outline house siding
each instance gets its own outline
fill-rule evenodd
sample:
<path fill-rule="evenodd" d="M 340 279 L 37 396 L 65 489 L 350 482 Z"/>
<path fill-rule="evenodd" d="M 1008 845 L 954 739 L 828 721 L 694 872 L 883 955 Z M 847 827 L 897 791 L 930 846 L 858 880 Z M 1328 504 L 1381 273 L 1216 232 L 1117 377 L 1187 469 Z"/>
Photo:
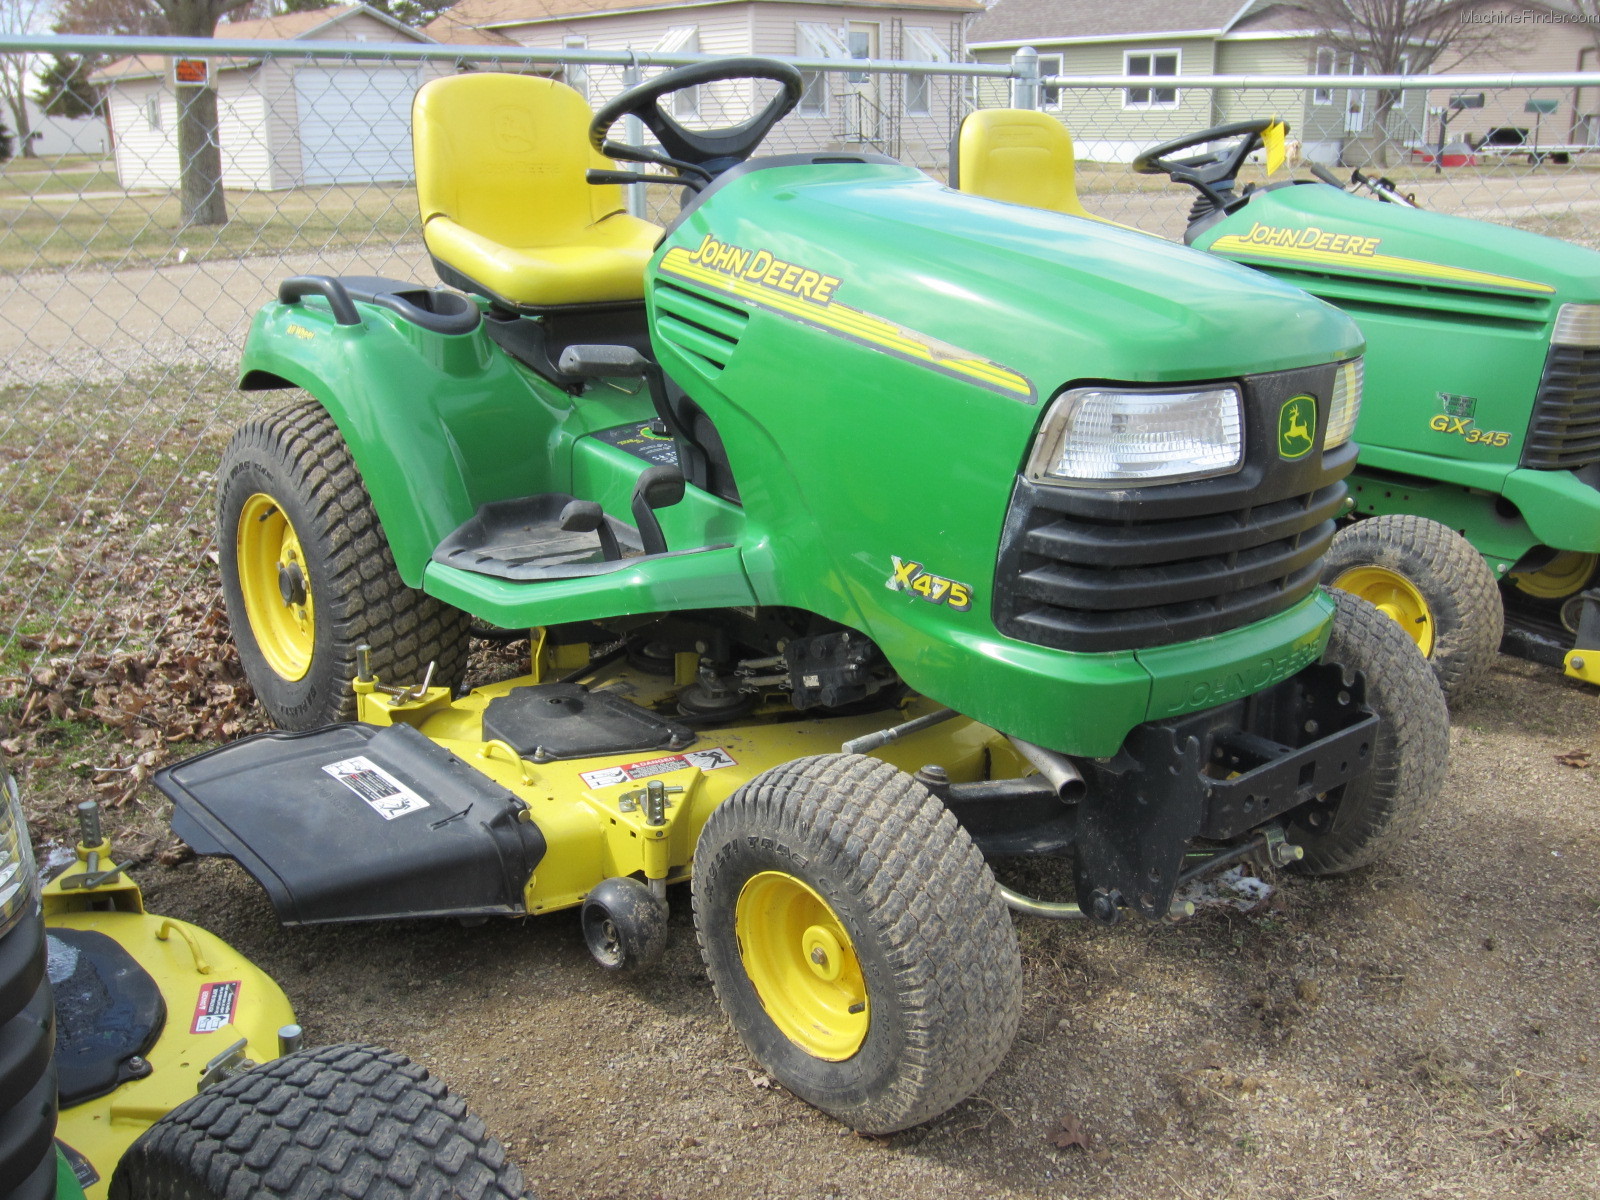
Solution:
<path fill-rule="evenodd" d="M 176 140 L 177 112 L 175 97 L 160 80 L 150 79 L 120 83 L 109 89 L 109 118 L 115 140 L 115 161 L 121 186 L 128 190 L 171 187 L 178 176 L 178 156 Z M 153 97 L 158 105 L 160 127 L 151 129 L 147 117 L 147 105 Z"/>
<path fill-rule="evenodd" d="M 1558 100 L 1557 111 L 1539 118 L 1539 140 L 1546 144 L 1593 144 L 1600 140 L 1600 89 L 1543 89 L 1486 90 L 1484 109 L 1458 111 L 1450 122 L 1448 135 L 1452 141 L 1470 135 L 1474 141 L 1484 139 L 1492 128 L 1511 127 L 1526 129 L 1531 141 L 1536 115 L 1523 110 L 1526 101 L 1533 98 Z M 1454 73 L 1539 72 L 1569 72 L 1600 67 L 1592 25 L 1571 23 L 1526 23 L 1494 26 L 1497 42 L 1474 50 L 1469 58 L 1439 73 L 1446 77 Z M 1539 11 L 1539 7 L 1518 2 L 1486 4 L 1475 15 Z M 1443 108 L 1459 89 L 1428 92 L 1427 105 Z M 1427 134 L 1430 143 L 1437 139 L 1437 119 Z"/>
<path fill-rule="evenodd" d="M 567 37 L 582 36 L 590 50 L 650 50 L 670 26 L 696 25 L 701 53 L 794 55 L 799 52 L 799 24 L 811 22 L 844 31 L 852 21 L 879 25 L 879 58 L 914 57 L 905 31 L 910 27 L 930 28 L 950 49 L 954 60 L 962 57 L 962 18 L 944 10 L 842 8 L 828 5 L 739 3 L 685 6 L 658 12 L 577 16 L 496 28 L 525 46 L 559 47 Z M 922 166 L 943 162 L 949 138 L 965 105 L 964 88 L 947 77 L 935 77 L 929 90 L 929 114 L 906 116 L 904 77 L 882 77 L 863 85 L 849 85 L 841 73 L 829 73 L 829 106 L 825 116 L 790 115 L 768 139 L 768 152 L 822 149 L 877 149 Z M 709 85 L 701 93 L 702 123 L 715 125 L 725 117 L 742 121 L 755 102 L 755 86 L 745 80 Z M 623 69 L 597 66 L 586 69 L 587 95 L 594 106 L 622 91 Z M 846 93 L 865 93 L 864 104 Z"/>

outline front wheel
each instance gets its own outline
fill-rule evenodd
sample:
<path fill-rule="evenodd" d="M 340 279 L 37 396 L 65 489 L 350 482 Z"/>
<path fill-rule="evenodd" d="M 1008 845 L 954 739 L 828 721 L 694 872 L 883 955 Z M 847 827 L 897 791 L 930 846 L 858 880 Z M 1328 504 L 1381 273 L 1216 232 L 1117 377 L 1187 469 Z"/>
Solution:
<path fill-rule="evenodd" d="M 387 684 L 417 684 L 432 661 L 435 684 L 455 687 L 465 674 L 469 644 L 467 615 L 403 584 L 365 486 L 336 426 L 322 406 L 308 400 L 244 425 L 230 441 L 219 468 L 219 560 L 229 621 L 245 672 L 264 709 L 281 729 L 302 730 L 353 718 L 357 645 L 370 644 L 372 671 Z"/>
<path fill-rule="evenodd" d="M 1287 837 L 1306 851 L 1297 868 L 1317 875 L 1340 874 L 1373 863 L 1419 832 L 1427 811 L 1443 785 L 1449 750 L 1449 716 L 1439 685 L 1415 645 L 1398 624 L 1364 600 L 1345 592 L 1332 592 L 1337 608 L 1333 631 L 1323 659 L 1364 676 L 1366 703 L 1380 719 L 1368 772 L 1287 815 Z"/>
<path fill-rule="evenodd" d="M 244 1197 L 346 1197 L 356 1200 L 405 1197 L 474 1197 L 483 1200 L 526 1198 L 522 1174 L 481 1121 L 424 1069 L 400 1054 L 369 1045 L 346 1044 L 296 1052 L 241 1074 L 176 1106 L 139 1137 L 117 1165 L 109 1186 L 109 1200 L 233 1200 Z"/>
<path fill-rule="evenodd" d="M 1504 611 L 1496 579 L 1483 558 L 1463 536 L 1438 522 L 1408 514 L 1387 514 L 1355 522 L 1338 533 L 1324 562 L 1322 581 L 1329 586 L 1365 598 L 1402 628 L 1428 660 L 1448 702 L 1453 705 L 1470 694 L 1495 661 L 1504 628 Z"/>
<path fill-rule="evenodd" d="M 856 755 L 825 755 L 786 763 L 753 779 L 713 812 L 699 839 L 692 882 L 696 928 L 710 979 L 729 1020 L 754 1057 L 786 1089 L 859 1131 L 888 1134 L 936 1117 L 974 1092 L 995 1069 L 1015 1036 L 1020 1010 L 1021 964 L 1014 928 L 988 865 L 951 813 L 917 781 L 882 761 Z"/>

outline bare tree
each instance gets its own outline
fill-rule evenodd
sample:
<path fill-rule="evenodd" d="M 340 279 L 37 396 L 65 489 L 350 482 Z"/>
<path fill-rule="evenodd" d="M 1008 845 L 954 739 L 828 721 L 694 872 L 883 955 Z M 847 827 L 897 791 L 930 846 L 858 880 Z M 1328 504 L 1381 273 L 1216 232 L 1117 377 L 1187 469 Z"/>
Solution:
<path fill-rule="evenodd" d="M 25 157 L 35 156 L 27 92 L 30 82 L 31 69 L 36 56 L 18 53 L 0 54 L 0 93 L 13 117 L 18 152 Z M 0 0 L 0 33 L 17 34 L 35 34 L 44 32 L 51 0 Z"/>
<path fill-rule="evenodd" d="M 185 225 L 224 225 L 228 219 L 223 189 L 217 96 L 213 79 L 202 86 L 182 85 L 177 87 L 181 212 Z M 97 33 L 130 33 L 198 38 L 213 38 L 218 22 L 225 16 L 246 6 L 251 0 L 65 0 L 56 28 L 58 32 Z M 46 0 L 0 0 L 0 4 L 38 2 Z"/>
<path fill-rule="evenodd" d="M 1297 0 L 1290 7 L 1302 15 L 1317 32 L 1318 45 L 1333 50 L 1340 62 L 1360 62 L 1365 73 L 1391 75 L 1428 73 L 1437 66 L 1447 69 L 1490 47 L 1505 48 L 1508 39 L 1516 36 L 1507 24 L 1472 19 L 1484 5 L 1484 0 Z M 1373 110 L 1375 125 L 1386 136 L 1389 132 L 1389 118 L 1402 93 L 1392 89 L 1376 89 Z"/>

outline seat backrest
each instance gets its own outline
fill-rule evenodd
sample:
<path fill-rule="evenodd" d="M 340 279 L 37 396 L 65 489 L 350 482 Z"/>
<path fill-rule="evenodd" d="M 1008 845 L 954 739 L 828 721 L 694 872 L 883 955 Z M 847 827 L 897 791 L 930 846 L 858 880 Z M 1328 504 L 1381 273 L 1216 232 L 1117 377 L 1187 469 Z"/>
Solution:
<path fill-rule="evenodd" d="M 512 247 L 555 246 L 625 207 L 620 185 L 589 185 L 584 179 L 587 168 L 608 169 L 614 165 L 590 147 L 586 133 L 593 113 L 576 90 L 553 80 L 527 75 L 475 72 L 434 79 L 417 91 L 413 107 L 413 147 L 422 223 L 441 215 L 493 242 Z"/>
<path fill-rule="evenodd" d="M 971 112 L 960 125 L 952 164 L 960 191 L 1008 202 L 1080 216 L 1089 216 L 1078 199 L 1075 178 L 1075 162 L 1071 136 L 1062 122 L 1043 112 L 1010 109 L 984 109 Z"/>

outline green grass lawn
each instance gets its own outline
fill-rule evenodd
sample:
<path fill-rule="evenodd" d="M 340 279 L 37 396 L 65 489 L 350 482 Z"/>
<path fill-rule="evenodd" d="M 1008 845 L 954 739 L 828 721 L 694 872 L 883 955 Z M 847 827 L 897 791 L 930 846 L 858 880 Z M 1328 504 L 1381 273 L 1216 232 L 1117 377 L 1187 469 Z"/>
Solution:
<path fill-rule="evenodd" d="M 35 181 L 0 175 L 0 272 L 83 267 L 113 268 L 170 262 L 181 249 L 189 261 L 326 250 L 389 243 L 419 236 L 415 189 L 402 185 L 356 185 L 341 187 L 312 187 L 273 192 L 228 191 L 229 223 L 220 227 L 183 226 L 178 198 L 172 193 L 128 193 L 84 199 L 47 199 L 52 194 L 99 190 L 98 186 L 6 190 L 9 185 Z M 74 171 L 63 178 L 76 180 L 80 174 Z"/>

